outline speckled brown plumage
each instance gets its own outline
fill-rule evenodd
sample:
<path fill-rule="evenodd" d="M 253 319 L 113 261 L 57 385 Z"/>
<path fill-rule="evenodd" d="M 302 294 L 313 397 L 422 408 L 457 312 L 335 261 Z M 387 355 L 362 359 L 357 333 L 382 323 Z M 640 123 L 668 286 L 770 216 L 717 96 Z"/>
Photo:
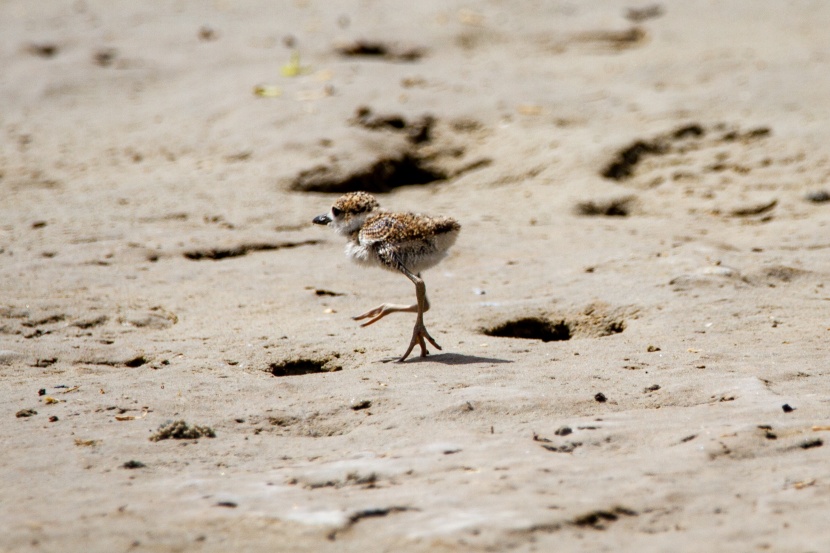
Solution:
<path fill-rule="evenodd" d="M 353 257 L 359 258 L 366 254 L 370 259 L 374 255 L 384 268 L 401 271 L 400 264 L 416 274 L 437 264 L 445 255 L 460 230 L 460 225 L 452 219 L 444 217 L 433 217 L 408 213 L 378 213 L 368 217 L 360 229 L 355 245 L 346 251 Z M 363 254 L 362 249 L 368 250 Z"/>
<path fill-rule="evenodd" d="M 419 272 L 434 266 L 444 258 L 460 232 L 460 224 L 450 217 L 437 217 L 412 213 L 395 213 L 382 211 L 374 197 L 364 192 L 353 192 L 340 197 L 333 205 L 329 212 L 314 218 L 313 223 L 331 226 L 337 233 L 347 238 L 346 255 L 359 264 L 371 265 L 402 273 L 415 283 L 417 303 L 409 306 L 384 304 L 354 318 L 358 320 L 369 319 L 362 326 L 373 324 L 388 314 L 396 312 L 416 312 L 417 316 L 413 336 L 408 349 L 399 361 L 404 361 L 417 343 L 421 348 L 421 357 L 428 354 L 424 340 L 427 340 L 440 350 L 439 346 L 429 334 L 423 324 L 423 313 L 429 309 L 425 286 Z"/>

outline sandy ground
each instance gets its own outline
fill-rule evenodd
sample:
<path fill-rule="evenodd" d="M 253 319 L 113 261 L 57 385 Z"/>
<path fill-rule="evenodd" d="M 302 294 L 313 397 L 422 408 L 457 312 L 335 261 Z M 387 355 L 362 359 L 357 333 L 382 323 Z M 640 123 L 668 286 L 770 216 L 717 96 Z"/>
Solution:
<path fill-rule="evenodd" d="M 830 366 L 827 344 L 830 333 L 830 126 L 830 3 L 813 1 L 585 2 L 385 2 L 375 1 L 215 2 L 41 1 L 0 1 L 0 440 L 0 551 L 826 551 L 830 540 Z M 402 276 L 350 265 L 339 237 L 310 223 L 344 190 L 372 189 L 388 209 L 452 215 L 464 228 L 448 259 L 424 276 L 433 306 L 425 321 L 444 351 L 395 364 L 410 339 L 412 315 L 395 315 L 364 329 L 349 318 L 385 301 L 411 303 L 415 288 Z M 170 421 L 185 421 L 189 432 L 175 433 Z"/>

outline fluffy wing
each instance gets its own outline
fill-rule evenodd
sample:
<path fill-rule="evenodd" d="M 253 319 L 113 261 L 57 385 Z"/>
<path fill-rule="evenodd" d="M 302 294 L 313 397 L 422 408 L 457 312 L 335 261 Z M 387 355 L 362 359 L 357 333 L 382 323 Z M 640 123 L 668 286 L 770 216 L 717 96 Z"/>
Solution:
<path fill-rule="evenodd" d="M 361 229 L 358 237 L 360 244 L 369 246 L 379 242 L 394 243 L 406 232 L 406 223 L 401 218 L 399 214 L 384 214 L 373 215 L 367 219 Z"/>
<path fill-rule="evenodd" d="M 368 245 L 382 241 L 391 244 L 400 244 L 415 240 L 429 241 L 439 235 L 450 233 L 457 233 L 461 226 L 453 219 L 446 217 L 432 217 L 424 215 L 409 213 L 381 213 L 369 217 L 365 222 L 359 234 L 359 240 L 361 244 Z"/>

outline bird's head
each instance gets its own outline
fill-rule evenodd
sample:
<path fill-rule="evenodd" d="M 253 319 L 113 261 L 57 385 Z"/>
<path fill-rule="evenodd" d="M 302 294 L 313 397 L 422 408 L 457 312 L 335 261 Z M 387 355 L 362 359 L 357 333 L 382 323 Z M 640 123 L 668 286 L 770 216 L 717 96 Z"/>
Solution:
<path fill-rule="evenodd" d="M 331 226 L 338 234 L 348 236 L 359 230 L 367 216 L 375 210 L 379 209 L 379 204 L 373 196 L 365 192 L 350 192 L 337 199 L 328 213 L 317 216 L 313 220 L 314 224 Z"/>

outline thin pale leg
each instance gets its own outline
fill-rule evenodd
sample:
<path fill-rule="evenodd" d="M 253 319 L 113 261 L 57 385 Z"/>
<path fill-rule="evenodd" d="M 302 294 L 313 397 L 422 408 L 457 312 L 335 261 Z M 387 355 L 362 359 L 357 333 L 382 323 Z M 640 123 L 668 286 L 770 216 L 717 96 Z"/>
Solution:
<path fill-rule="evenodd" d="M 429 354 L 425 341 L 427 341 L 439 350 L 443 349 L 437 343 L 429 334 L 423 322 L 423 314 L 428 308 L 428 304 L 425 285 L 421 278 L 404 269 L 403 271 L 406 276 L 412 280 L 416 287 L 417 306 L 417 316 L 411 340 L 409 346 L 404 354 L 397 362 L 403 362 L 410 355 L 416 344 L 420 346 L 420 356 L 425 357 Z"/>
<path fill-rule="evenodd" d="M 394 304 L 387 304 L 385 303 L 381 305 L 353 318 L 353 320 L 357 320 L 370 319 L 362 324 L 361 327 L 366 327 L 378 321 L 389 314 L 399 312 L 406 312 L 417 313 L 419 305 L 417 303 L 409 306 Z M 430 306 L 427 298 L 425 296 L 425 306 L 423 310 L 424 312 L 428 310 Z"/>

